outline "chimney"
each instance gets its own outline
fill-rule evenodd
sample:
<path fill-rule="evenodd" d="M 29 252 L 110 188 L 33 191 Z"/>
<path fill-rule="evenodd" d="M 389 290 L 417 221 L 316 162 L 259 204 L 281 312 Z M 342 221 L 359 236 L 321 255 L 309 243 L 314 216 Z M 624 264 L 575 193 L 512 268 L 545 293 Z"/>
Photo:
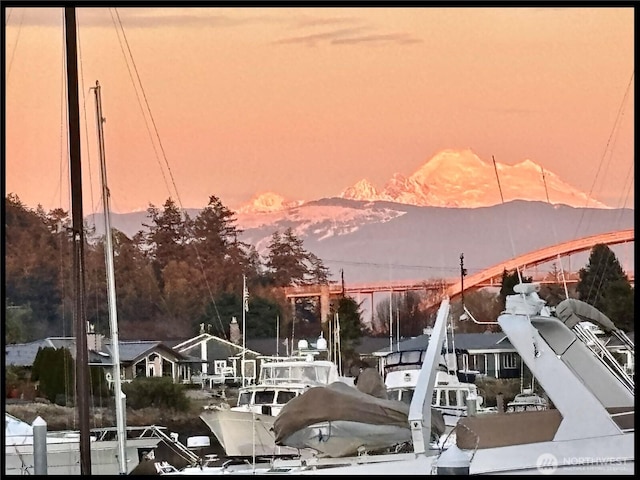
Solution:
<path fill-rule="evenodd" d="M 240 344 L 241 336 L 239 326 L 237 322 L 236 317 L 232 317 L 232 319 L 230 325 L 230 331 L 229 333 L 230 341 L 235 344 L 238 345 Z"/>
<path fill-rule="evenodd" d="M 94 351 L 98 352 L 102 351 L 102 341 L 104 337 L 102 334 L 95 332 L 95 327 L 90 323 L 87 333 L 87 348 Z"/>

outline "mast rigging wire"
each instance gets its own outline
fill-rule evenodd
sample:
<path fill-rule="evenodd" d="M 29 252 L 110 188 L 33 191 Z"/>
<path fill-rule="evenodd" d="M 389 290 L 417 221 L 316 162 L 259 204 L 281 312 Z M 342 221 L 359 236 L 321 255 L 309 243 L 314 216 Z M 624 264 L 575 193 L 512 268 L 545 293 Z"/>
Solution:
<path fill-rule="evenodd" d="M 153 130 L 167 170 L 170 177 L 177 202 L 180 207 L 182 218 L 186 220 L 188 216 L 182 203 L 170 165 L 153 115 L 128 40 L 117 8 L 112 8 L 110 12 L 114 23 L 129 75 L 133 85 L 138 102 L 142 111 L 142 103 L 136 87 L 140 89 L 147 113 L 153 127 Z M 228 334 L 224 328 L 200 254 L 196 245 L 192 243 L 200 269 L 216 315 L 222 337 L 228 340 Z M 147 130 L 152 142 L 152 146 L 156 155 L 167 190 L 172 192 L 163 169 L 158 157 L 158 152 L 147 121 L 147 116 L 143 109 L 143 116 Z M 130 61 L 137 83 L 133 77 L 131 68 L 128 66 Z M 126 48 L 127 55 L 123 46 L 123 41 Z M 163 296 L 163 301 L 166 301 Z"/>

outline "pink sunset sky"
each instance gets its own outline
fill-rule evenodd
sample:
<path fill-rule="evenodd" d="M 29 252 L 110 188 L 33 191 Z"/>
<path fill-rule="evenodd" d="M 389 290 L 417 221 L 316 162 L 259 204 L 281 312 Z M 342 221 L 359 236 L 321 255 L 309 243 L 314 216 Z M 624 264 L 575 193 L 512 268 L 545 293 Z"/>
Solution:
<path fill-rule="evenodd" d="M 163 204 L 170 195 L 185 207 L 204 207 L 212 193 L 233 210 L 248 202 L 255 193 L 273 191 L 293 201 L 335 196 L 364 177 L 381 189 L 396 171 L 408 177 L 441 149 L 472 149 L 482 160 L 513 164 L 529 159 L 610 207 L 634 207 L 634 8 L 77 8 L 85 214 L 100 210 L 100 173 L 93 87 L 98 80 L 102 88 L 106 157 L 112 209 L 121 213 Z M 56 8 L 3 8 L 5 19 L 5 193 L 16 193 L 28 207 L 70 208 L 64 65 L 64 9 Z"/>

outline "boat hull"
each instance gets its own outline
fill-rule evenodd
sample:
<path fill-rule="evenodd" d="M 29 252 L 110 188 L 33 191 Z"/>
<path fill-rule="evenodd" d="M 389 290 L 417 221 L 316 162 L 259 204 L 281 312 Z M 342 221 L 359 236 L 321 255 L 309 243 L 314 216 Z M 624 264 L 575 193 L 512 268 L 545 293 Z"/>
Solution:
<path fill-rule="evenodd" d="M 226 455 L 230 457 L 277 456 L 299 455 L 299 450 L 294 448 L 275 445 L 275 435 L 271 429 L 273 425 L 274 417 L 270 415 L 260 414 L 248 411 L 237 411 L 229 409 L 211 409 L 201 413 L 200 417 L 209 428 L 225 451 Z"/>
<path fill-rule="evenodd" d="M 79 442 L 47 443 L 47 475 L 80 475 L 80 449 Z M 119 448 L 117 440 L 93 441 L 91 447 L 91 469 L 93 475 L 119 475 L 118 453 Z M 34 453 L 32 444 L 21 444 L 19 445 L 5 445 L 5 452 L 4 473 L 8 475 L 34 475 Z M 140 462 L 140 450 L 152 450 L 161 439 L 144 438 L 128 440 L 126 449 L 127 453 L 127 474 L 132 472 Z"/>

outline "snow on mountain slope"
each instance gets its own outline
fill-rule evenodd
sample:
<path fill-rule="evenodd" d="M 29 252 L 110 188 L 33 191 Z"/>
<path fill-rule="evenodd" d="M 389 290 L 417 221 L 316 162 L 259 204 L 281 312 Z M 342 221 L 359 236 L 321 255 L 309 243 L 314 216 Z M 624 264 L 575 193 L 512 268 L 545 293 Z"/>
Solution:
<path fill-rule="evenodd" d="M 500 188 L 505 201 L 520 199 L 532 201 L 547 201 L 547 191 L 550 204 L 564 204 L 575 207 L 609 208 L 558 178 L 553 172 L 544 171 L 544 178 L 542 168 L 534 162 L 528 159 L 512 166 L 496 162 L 499 180 L 499 185 L 492 161 L 486 162 L 481 159 L 470 149 L 463 150 L 447 149 L 436 154 L 408 178 L 396 172 L 380 192 L 368 181 L 362 180 L 344 190 L 340 197 L 359 200 L 384 200 L 419 206 L 433 206 L 471 208 L 502 204 Z"/>
<path fill-rule="evenodd" d="M 254 244 L 259 252 L 267 247 L 271 236 L 276 230 L 282 232 L 287 228 L 292 228 L 295 235 L 301 238 L 310 237 L 316 238 L 320 241 L 331 237 L 348 235 L 352 234 L 364 225 L 375 223 L 385 223 L 405 213 L 404 211 L 370 202 L 353 202 L 340 199 L 325 199 L 320 201 L 308 202 L 301 206 L 290 208 L 284 211 L 276 211 L 265 213 L 259 213 L 237 212 L 237 225 L 245 231 L 243 240 Z"/>

